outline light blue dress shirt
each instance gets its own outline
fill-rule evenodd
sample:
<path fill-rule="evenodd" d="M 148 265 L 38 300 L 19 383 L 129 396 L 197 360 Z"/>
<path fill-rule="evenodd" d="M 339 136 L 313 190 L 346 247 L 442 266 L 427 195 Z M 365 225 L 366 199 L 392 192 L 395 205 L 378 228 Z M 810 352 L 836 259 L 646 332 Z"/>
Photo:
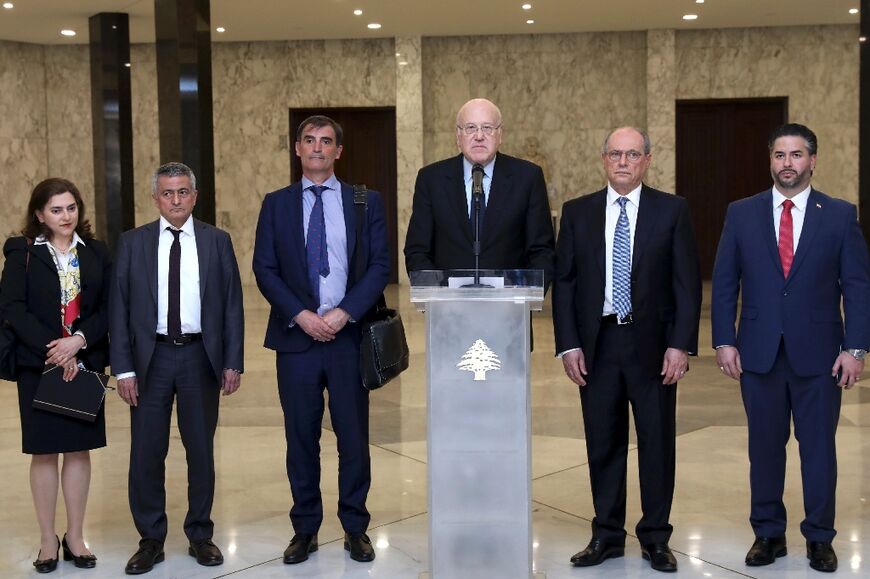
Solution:
<path fill-rule="evenodd" d="M 320 277 L 320 303 L 316 313 L 321 316 L 338 306 L 346 294 L 348 274 L 347 236 L 340 181 L 333 175 L 321 184 L 328 187 L 322 194 L 327 243 L 327 252 L 330 274 L 326 277 Z M 305 235 L 307 235 L 309 221 L 315 201 L 315 194 L 308 188 L 316 184 L 304 176 L 301 181 L 303 189 L 303 223 Z"/>

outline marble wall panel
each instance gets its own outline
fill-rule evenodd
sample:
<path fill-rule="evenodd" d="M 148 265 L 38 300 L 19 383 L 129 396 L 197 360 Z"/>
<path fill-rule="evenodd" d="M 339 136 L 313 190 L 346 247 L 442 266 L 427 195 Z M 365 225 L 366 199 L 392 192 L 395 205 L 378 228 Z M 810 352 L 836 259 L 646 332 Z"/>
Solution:
<path fill-rule="evenodd" d="M 676 31 L 676 98 L 681 99 L 699 99 L 788 96 L 789 120 L 806 124 L 819 135 L 819 156 L 814 185 L 827 193 L 856 203 L 858 199 L 858 57 L 858 25 L 682 31 Z"/>
<path fill-rule="evenodd" d="M 418 37 L 396 37 L 395 47 L 397 55 L 396 60 L 396 106 L 397 146 L 397 207 L 399 263 L 399 283 L 407 283 L 407 275 L 402 254 L 412 207 L 414 185 L 417 172 L 423 164 L 423 93 L 422 70 L 422 38 Z"/>
<path fill-rule="evenodd" d="M 646 36 L 644 32 L 541 35 L 423 38 L 424 159 L 428 163 L 457 154 L 454 132 L 455 116 L 460 106 L 471 97 L 487 97 L 502 110 L 504 127 L 503 152 L 533 160 L 545 169 L 552 209 L 560 211 L 563 201 L 603 187 L 600 156 L 601 142 L 611 127 L 627 124 L 646 125 Z"/>
<path fill-rule="evenodd" d="M 646 128 L 652 142 L 653 161 L 644 179 L 646 183 L 659 189 L 672 192 L 675 188 L 675 82 L 676 73 L 675 64 L 675 30 L 653 30 L 647 32 L 647 119 Z"/>

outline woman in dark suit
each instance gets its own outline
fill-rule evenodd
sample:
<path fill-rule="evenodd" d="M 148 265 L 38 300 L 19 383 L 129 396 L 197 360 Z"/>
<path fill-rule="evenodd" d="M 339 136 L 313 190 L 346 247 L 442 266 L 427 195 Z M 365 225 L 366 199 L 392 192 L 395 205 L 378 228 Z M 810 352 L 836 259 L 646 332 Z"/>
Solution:
<path fill-rule="evenodd" d="M 45 573 L 56 570 L 61 543 L 55 532 L 55 514 L 59 485 L 62 489 L 67 513 L 67 528 L 62 545 L 65 559 L 74 561 L 76 567 L 95 567 L 96 557 L 88 550 L 83 538 L 83 524 L 91 471 L 89 450 L 106 446 L 104 415 L 102 409 L 93 423 L 33 408 L 32 403 L 45 364 L 57 364 L 64 368 L 64 379 L 72 380 L 81 368 L 103 372 L 108 362 L 107 313 L 111 259 L 105 244 L 93 238 L 81 196 L 75 185 L 65 179 L 51 178 L 38 184 L 32 192 L 22 236 L 9 238 L 2 249 L 6 259 L 0 284 L 0 313 L 17 337 L 16 358 L 19 367 L 18 386 L 23 452 L 32 455 L 30 480 L 41 536 L 41 548 L 34 565 L 38 572 Z M 59 472 L 59 454 L 63 454 L 63 466 Z"/>

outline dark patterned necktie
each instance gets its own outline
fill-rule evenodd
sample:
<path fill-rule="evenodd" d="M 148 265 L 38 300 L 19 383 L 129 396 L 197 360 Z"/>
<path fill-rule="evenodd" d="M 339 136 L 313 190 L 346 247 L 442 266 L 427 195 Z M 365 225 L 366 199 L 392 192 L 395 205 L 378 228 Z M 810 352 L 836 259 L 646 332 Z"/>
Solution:
<path fill-rule="evenodd" d="M 315 195 L 315 201 L 310 215 L 306 239 L 306 250 L 309 282 L 315 297 L 319 300 L 319 289 L 320 277 L 327 277 L 330 272 L 328 260 L 326 230 L 323 205 L 322 192 L 330 188 L 323 185 L 313 185 L 308 188 Z"/>
<path fill-rule="evenodd" d="M 174 339 L 178 339 L 181 335 L 180 300 L 180 272 L 181 256 L 180 235 L 181 231 L 166 227 L 174 237 L 169 254 L 168 290 L 167 330 L 170 338 Z"/>

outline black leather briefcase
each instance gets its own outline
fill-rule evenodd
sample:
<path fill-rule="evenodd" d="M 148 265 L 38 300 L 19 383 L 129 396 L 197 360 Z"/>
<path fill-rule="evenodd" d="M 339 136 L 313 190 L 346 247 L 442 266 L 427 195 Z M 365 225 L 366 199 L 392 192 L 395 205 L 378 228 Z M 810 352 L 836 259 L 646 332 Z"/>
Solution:
<path fill-rule="evenodd" d="M 368 390 L 378 389 L 407 369 L 409 365 L 409 351 L 401 317 L 396 310 L 384 307 L 378 309 L 371 319 L 366 319 L 362 326 L 362 341 L 360 347 L 360 370 L 364 385 Z"/>

